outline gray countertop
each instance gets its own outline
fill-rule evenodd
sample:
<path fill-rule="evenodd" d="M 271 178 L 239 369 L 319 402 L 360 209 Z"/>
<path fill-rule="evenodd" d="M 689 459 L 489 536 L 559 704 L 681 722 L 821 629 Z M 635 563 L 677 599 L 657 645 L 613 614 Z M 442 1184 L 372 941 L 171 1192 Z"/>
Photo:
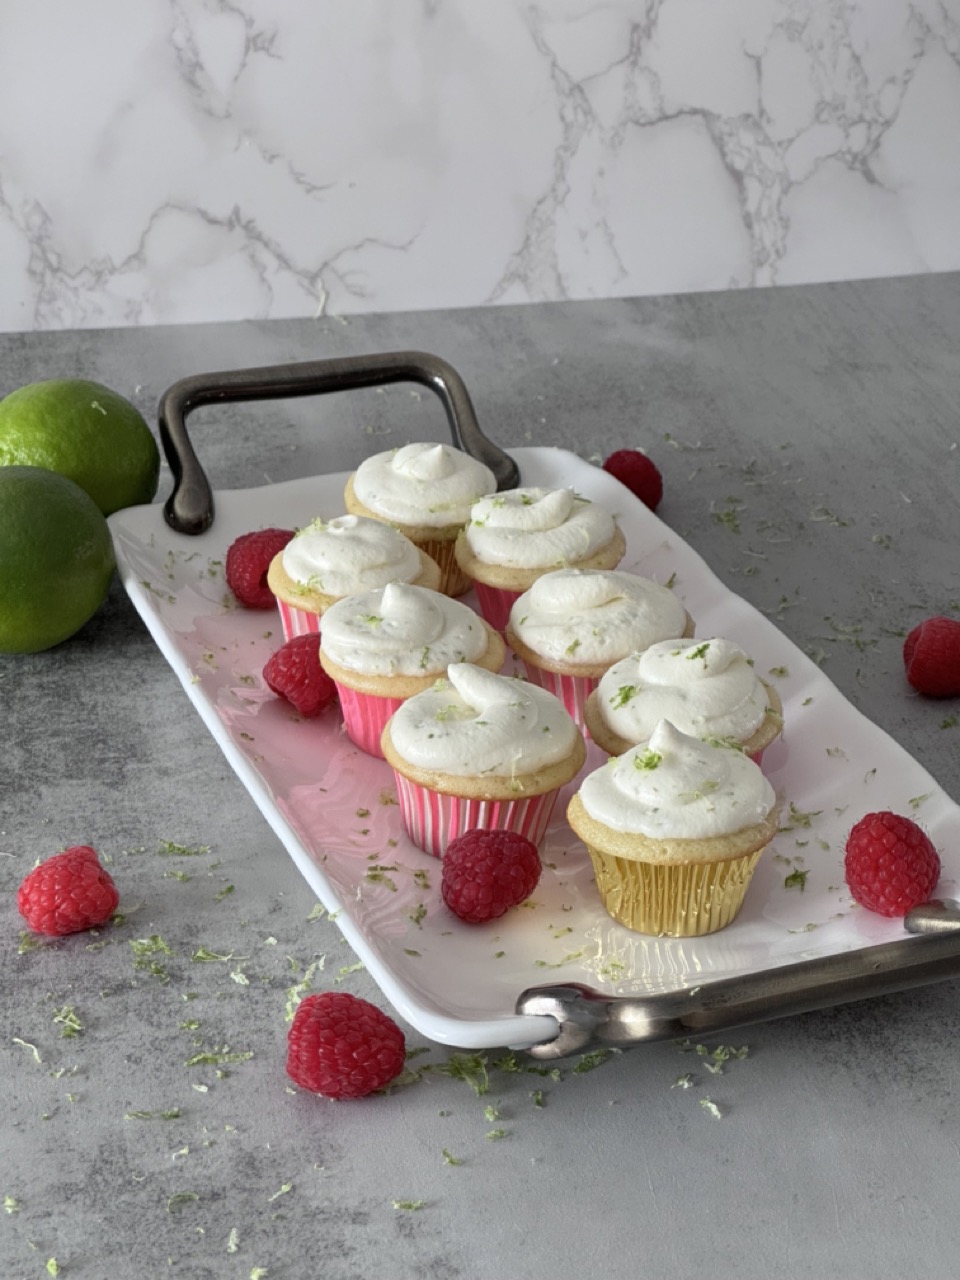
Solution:
<path fill-rule="evenodd" d="M 696 1053 L 672 1041 L 636 1047 L 584 1072 L 572 1058 L 550 1075 L 522 1054 L 470 1063 L 410 1030 L 412 1083 L 361 1103 L 332 1103 L 294 1090 L 284 1074 L 287 999 L 315 960 L 314 987 L 336 985 L 388 1006 L 330 921 L 310 919 L 314 897 L 196 714 L 118 583 L 105 606 L 73 640 L 43 655 L 0 658 L 4 749 L 0 758 L 0 880 L 7 927 L 0 932 L 0 1066 L 6 1086 L 0 1164 L 0 1272 L 5 1277 L 75 1277 L 321 1277 L 681 1277 L 954 1277 L 959 1246 L 958 1001 L 955 982 L 747 1028 L 719 1039 L 750 1050 L 712 1077 Z M 94 377 L 133 399 L 152 423 L 161 391 L 191 372 L 402 348 L 435 351 L 462 372 L 486 432 L 503 445 L 555 444 L 597 461 L 615 448 L 642 444 L 665 474 L 661 517 L 703 555 L 724 583 L 773 618 L 853 702 L 960 799 L 960 706 L 914 697 L 902 677 L 902 634 L 926 615 L 959 610 L 960 275 L 885 281 L 652 299 L 233 325 L 0 335 L 0 394 L 44 376 Z M 354 466 L 366 453 L 414 438 L 446 438 L 443 417 L 429 395 L 407 386 L 308 400 L 217 408 L 197 415 L 192 433 L 215 488 L 245 487 Z M 23 945 L 14 891 L 34 861 L 70 843 L 93 843 L 110 861 L 122 893 L 119 925 L 35 947 Z M 154 936 L 171 950 L 144 958 L 129 942 Z M 65 1038 L 63 1010 L 73 1009 L 83 1030 Z M 200 851 L 188 858 L 162 855 L 169 842 Z M 230 959 L 193 962 L 198 945 Z"/>

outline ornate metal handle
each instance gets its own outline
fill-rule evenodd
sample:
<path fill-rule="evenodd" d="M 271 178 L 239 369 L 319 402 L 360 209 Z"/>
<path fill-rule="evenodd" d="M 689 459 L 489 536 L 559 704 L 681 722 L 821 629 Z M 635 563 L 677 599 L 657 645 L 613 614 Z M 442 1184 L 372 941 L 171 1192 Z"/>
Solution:
<path fill-rule="evenodd" d="M 481 432 L 470 396 L 460 375 L 450 364 L 433 354 L 407 351 L 339 358 L 195 375 L 174 383 L 161 397 L 158 413 L 161 441 L 173 476 L 174 488 L 163 509 L 166 522 L 176 531 L 195 536 L 210 527 L 214 518 L 213 492 L 186 432 L 186 416 L 203 405 L 245 401 L 290 398 L 410 381 L 426 386 L 439 397 L 446 413 L 454 444 L 491 467 L 499 490 L 516 487 L 521 479 L 516 461 Z"/>
<path fill-rule="evenodd" d="M 554 1016 L 559 1025 L 557 1037 L 527 1050 L 536 1059 L 555 1059 L 599 1046 L 626 1047 L 649 1041 L 707 1035 L 723 1030 L 903 990 L 960 975 L 960 903 L 950 900 L 929 902 L 909 912 L 904 924 L 909 932 L 923 935 L 713 982 L 677 991 L 642 997 L 612 997 L 577 983 L 528 989 L 518 999 L 516 1011 L 523 1015 Z"/>

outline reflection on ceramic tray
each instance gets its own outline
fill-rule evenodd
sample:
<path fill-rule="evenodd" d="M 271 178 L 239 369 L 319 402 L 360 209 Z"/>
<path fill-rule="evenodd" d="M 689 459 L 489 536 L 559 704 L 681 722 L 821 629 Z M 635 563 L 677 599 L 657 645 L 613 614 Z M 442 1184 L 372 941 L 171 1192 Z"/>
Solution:
<path fill-rule="evenodd" d="M 575 980 L 616 995 L 649 995 L 902 938 L 902 926 L 856 909 L 844 888 L 842 860 L 846 831 L 862 813 L 882 807 L 917 815 L 944 854 L 943 893 L 956 881 L 960 811 L 925 770 L 847 702 L 820 670 L 756 610 L 724 587 L 695 552 L 605 473 L 562 450 L 514 449 L 525 484 L 568 485 L 617 513 L 629 547 L 621 567 L 672 585 L 696 621 L 698 636 L 723 635 L 740 642 L 755 659 L 757 672 L 776 684 L 784 703 L 785 735 L 765 753 L 764 768 L 783 801 L 783 829 L 761 861 L 738 919 L 717 935 L 691 940 L 644 937 L 613 923 L 598 901 L 586 852 L 565 823 L 566 787 L 541 850 L 545 871 L 531 902 L 486 927 L 470 927 L 454 919 L 439 899 L 439 863 L 410 844 L 401 829 L 391 768 L 357 750 L 342 733 L 335 706 L 318 720 L 304 721 L 263 686 L 261 667 L 282 638 L 276 615 L 237 608 L 224 582 L 223 563 L 227 547 L 241 533 L 264 525 L 300 526 L 315 516 L 341 514 L 344 475 L 328 476 L 218 495 L 215 525 L 199 538 L 175 534 L 164 524 L 159 506 L 133 508 L 110 517 L 123 583 L 203 719 L 271 825 L 378 984 L 403 1017 L 432 1039 L 468 1048 L 530 1045 L 553 1037 L 553 1019 L 514 1014 L 516 998 L 528 987 Z M 605 757 L 591 744 L 585 769 L 596 767 Z"/>

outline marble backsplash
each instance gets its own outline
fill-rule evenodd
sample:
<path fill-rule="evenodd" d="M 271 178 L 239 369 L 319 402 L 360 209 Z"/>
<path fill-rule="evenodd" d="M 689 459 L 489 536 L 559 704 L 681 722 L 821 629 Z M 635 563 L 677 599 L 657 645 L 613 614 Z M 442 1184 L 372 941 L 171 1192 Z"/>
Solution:
<path fill-rule="evenodd" d="M 3 0 L 0 23 L 0 330 L 23 330 L 335 314 L 721 289 L 960 268 L 960 0 L 230 0 L 44 0 Z"/>

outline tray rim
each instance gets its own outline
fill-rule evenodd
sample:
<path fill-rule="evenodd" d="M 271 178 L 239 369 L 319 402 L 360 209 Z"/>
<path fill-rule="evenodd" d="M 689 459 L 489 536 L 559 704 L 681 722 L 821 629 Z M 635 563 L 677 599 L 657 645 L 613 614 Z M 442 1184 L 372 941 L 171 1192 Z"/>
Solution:
<path fill-rule="evenodd" d="M 194 681 L 193 673 L 158 611 L 152 593 L 141 584 L 122 550 L 126 522 L 143 518 L 160 520 L 161 508 L 157 503 L 116 512 L 108 519 L 114 539 L 120 581 L 161 652 L 230 765 L 326 910 L 335 916 L 339 930 L 401 1016 L 434 1041 L 469 1050 L 505 1046 L 525 1050 L 538 1057 L 556 1057 L 600 1043 L 622 1043 L 622 1017 L 614 1013 L 606 1027 L 593 1018 L 588 1041 L 574 1024 L 579 1016 L 573 1008 L 585 991 L 600 1005 L 630 1007 L 636 1032 L 628 1042 L 639 1043 L 684 1034 L 684 1023 L 674 1017 L 679 998 L 694 992 L 702 997 L 696 1007 L 683 1000 L 684 1013 L 703 1014 L 711 1006 L 711 992 L 736 984 L 736 978 L 704 979 L 695 986 L 637 996 L 608 995 L 585 984 L 560 982 L 527 987 L 518 996 L 514 1010 L 496 1018 L 454 1018 L 426 1008 L 415 1000 L 381 957 L 372 951 L 364 935 L 289 822 L 281 815 L 268 785 L 228 733 L 216 709 Z M 864 963 L 860 986 L 837 999 L 816 1000 L 816 988 L 807 987 L 804 1008 L 817 1008 L 917 984 L 903 972 L 904 984 L 897 984 L 897 955 L 916 958 L 909 950 L 928 940 L 908 935 L 893 941 L 883 940 L 823 957 L 826 968 L 835 954 L 860 956 Z M 910 758 L 940 796 L 960 815 L 960 809 L 931 775 L 888 734 L 857 709 L 817 666 L 764 615 L 723 583 L 699 554 L 666 524 L 652 517 L 703 569 L 708 584 L 759 616 L 783 638 L 792 661 L 803 661 L 833 690 L 851 713 Z M 762 1017 L 749 1014 L 727 997 L 709 1019 L 712 1031 L 800 1011 L 794 991 L 777 1002 L 776 995 L 791 964 L 784 962 L 762 970 L 751 969 L 742 975 L 746 986 L 767 975 L 772 989 Z M 937 973 L 920 981 L 934 981 L 960 973 L 960 933 L 937 941 Z M 592 467 L 575 453 L 549 446 L 524 446 L 509 451 L 521 464 L 549 457 L 575 467 Z M 286 488 L 319 479 L 345 479 L 347 472 L 295 479 L 247 489 L 218 491 L 216 497 L 279 494 Z M 541 998 L 560 989 L 576 991 L 570 1009 Z M 874 959 L 880 948 L 888 958 L 883 967 L 887 981 L 878 989 Z M 184 539 L 159 523 L 164 535 Z M 623 502 L 638 502 L 625 489 Z"/>

